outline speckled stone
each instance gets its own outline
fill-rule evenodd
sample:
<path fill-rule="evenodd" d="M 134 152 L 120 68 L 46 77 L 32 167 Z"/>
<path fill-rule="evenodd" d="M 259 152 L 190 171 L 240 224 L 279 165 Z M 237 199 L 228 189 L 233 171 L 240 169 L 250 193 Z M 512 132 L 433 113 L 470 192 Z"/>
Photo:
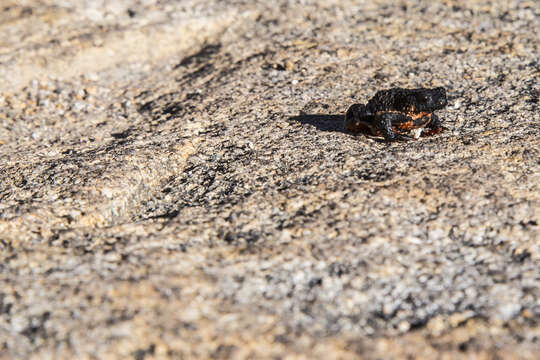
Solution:
<path fill-rule="evenodd" d="M 536 1 L 414 1 L 398 4 L 392 1 L 154 1 L 6 1 L 0 12 L 0 358 L 110 359 L 273 358 L 339 359 L 420 358 L 534 359 L 540 351 L 540 182 L 539 39 L 540 9 Z M 342 131 L 343 114 L 352 103 L 366 103 L 378 90 L 395 87 L 446 87 L 450 104 L 438 113 L 445 129 L 441 134 L 404 143 L 388 143 Z"/>

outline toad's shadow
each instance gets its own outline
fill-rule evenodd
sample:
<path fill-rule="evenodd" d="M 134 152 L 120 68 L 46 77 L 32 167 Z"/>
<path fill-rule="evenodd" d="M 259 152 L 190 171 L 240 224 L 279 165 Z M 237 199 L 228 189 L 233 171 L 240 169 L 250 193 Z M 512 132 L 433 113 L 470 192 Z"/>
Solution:
<path fill-rule="evenodd" d="M 298 122 L 302 124 L 308 124 L 313 126 L 322 131 L 333 132 L 344 132 L 343 124 L 344 116 L 342 115 L 318 114 L 301 114 L 301 115 L 289 117 L 289 120 Z"/>

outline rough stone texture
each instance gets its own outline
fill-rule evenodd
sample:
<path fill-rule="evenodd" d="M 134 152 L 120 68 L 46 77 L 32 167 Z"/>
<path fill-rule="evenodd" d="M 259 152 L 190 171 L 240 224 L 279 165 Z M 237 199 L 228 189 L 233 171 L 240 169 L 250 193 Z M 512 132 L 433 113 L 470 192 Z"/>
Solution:
<path fill-rule="evenodd" d="M 449 358 L 534 358 L 540 351 L 540 181 L 539 48 L 540 4 L 536 1 L 409 1 L 320 1 L 118 0 L 106 1 L 6 0 L 0 10 L 0 358 L 112 359 L 215 358 Z M 439 112 L 446 130 L 440 135 L 411 142 L 388 144 L 366 136 L 353 136 L 342 131 L 342 114 L 353 102 L 366 102 L 378 90 L 391 87 L 446 87 L 450 106 Z"/>

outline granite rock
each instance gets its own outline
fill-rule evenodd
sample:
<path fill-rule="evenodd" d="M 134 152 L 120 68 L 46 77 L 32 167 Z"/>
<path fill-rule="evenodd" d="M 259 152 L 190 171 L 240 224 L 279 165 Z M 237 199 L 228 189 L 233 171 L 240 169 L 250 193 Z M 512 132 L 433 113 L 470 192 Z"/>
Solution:
<path fill-rule="evenodd" d="M 6 1 L 0 9 L 0 223 L 0 358 L 110 359 L 224 358 L 484 358 L 533 359 L 540 350 L 540 183 L 539 40 L 540 8 L 536 1 L 405 1 L 273 1 L 117 1 Z M 395 87 L 446 87 L 450 104 L 438 113 L 445 128 L 442 134 L 403 143 L 386 143 L 375 138 L 343 132 L 343 114 L 352 103 L 365 103 L 377 90 Z"/>

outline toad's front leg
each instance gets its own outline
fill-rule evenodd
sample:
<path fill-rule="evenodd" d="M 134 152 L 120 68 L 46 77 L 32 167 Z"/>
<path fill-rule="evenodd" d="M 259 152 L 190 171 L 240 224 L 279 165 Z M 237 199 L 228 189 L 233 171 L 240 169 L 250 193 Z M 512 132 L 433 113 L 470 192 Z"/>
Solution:
<path fill-rule="evenodd" d="M 440 120 L 436 115 L 432 113 L 431 116 L 431 120 L 428 124 L 424 129 L 422 133 L 422 136 L 429 136 L 437 134 L 441 132 L 442 132 L 442 125 Z"/>
<path fill-rule="evenodd" d="M 398 121 L 402 121 L 404 117 L 403 115 L 395 113 L 384 113 L 375 115 L 374 123 L 377 129 L 382 135 L 386 141 L 408 141 L 412 138 L 400 134 L 395 132 L 393 128 L 392 123 Z"/>

